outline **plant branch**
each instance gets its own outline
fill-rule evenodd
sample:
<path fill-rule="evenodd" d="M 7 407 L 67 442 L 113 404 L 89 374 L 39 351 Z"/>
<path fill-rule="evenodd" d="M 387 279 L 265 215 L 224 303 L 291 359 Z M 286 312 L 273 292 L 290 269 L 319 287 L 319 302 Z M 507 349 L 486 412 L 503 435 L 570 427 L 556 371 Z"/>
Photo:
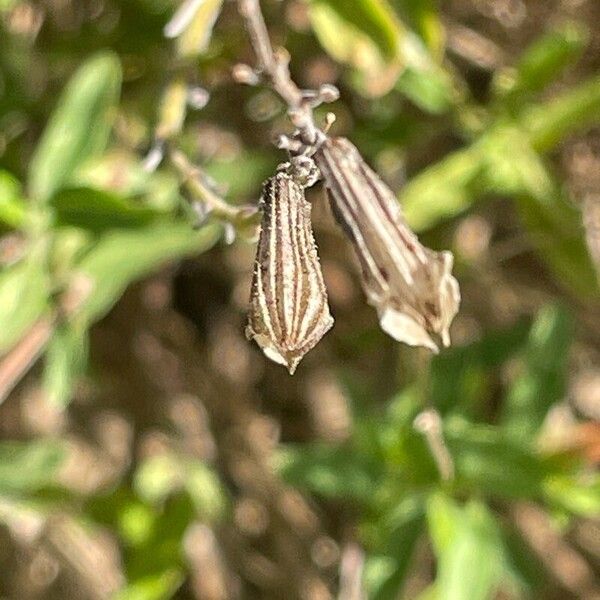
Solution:
<path fill-rule="evenodd" d="M 237 226 L 252 225 L 256 219 L 257 209 L 252 206 L 243 206 L 239 207 L 233 206 L 222 199 L 206 181 L 206 177 L 202 170 L 190 162 L 183 152 L 174 149 L 169 152 L 170 161 L 181 177 L 183 183 L 192 196 L 206 206 L 209 212 L 221 219 Z"/>
<path fill-rule="evenodd" d="M 258 0 L 239 0 L 239 12 L 245 20 L 250 39 L 258 60 L 259 70 L 268 76 L 273 87 L 289 107 L 299 108 L 303 100 L 302 92 L 292 80 L 288 69 L 289 55 L 282 49 L 275 52 L 271 45 L 268 32 L 260 7 Z"/>
<path fill-rule="evenodd" d="M 306 90 L 301 90 L 291 78 L 289 70 L 289 55 L 285 49 L 281 48 L 274 50 L 271 44 L 265 22 L 260 7 L 259 0 L 238 0 L 238 6 L 240 14 L 244 19 L 251 42 L 258 61 L 258 67 L 256 75 L 266 77 L 269 84 L 288 106 L 288 114 L 293 124 L 298 130 L 298 136 L 304 144 L 313 145 L 323 136 L 323 132 L 316 126 L 314 120 L 313 109 L 322 103 L 335 101 L 339 96 L 338 89 L 331 85 L 323 85 L 318 91 Z M 240 64 L 234 73 L 239 82 L 255 83 L 246 67 Z"/>

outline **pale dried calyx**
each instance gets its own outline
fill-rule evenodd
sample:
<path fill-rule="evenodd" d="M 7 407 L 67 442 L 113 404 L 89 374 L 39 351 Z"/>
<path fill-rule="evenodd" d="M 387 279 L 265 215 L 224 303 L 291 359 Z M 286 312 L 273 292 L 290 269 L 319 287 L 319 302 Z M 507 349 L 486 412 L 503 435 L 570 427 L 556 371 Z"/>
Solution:
<path fill-rule="evenodd" d="M 382 329 L 397 340 L 413 346 L 424 346 L 437 353 L 438 347 L 432 335 L 440 336 L 443 345 L 450 345 L 449 328 L 460 304 L 460 293 L 458 283 L 452 275 L 453 258 L 450 252 L 435 252 L 423 246 L 405 222 L 395 195 L 362 158 L 355 146 L 345 138 L 329 138 L 317 149 L 314 158 L 323 176 L 334 214 L 352 242 L 361 267 L 363 287 L 370 303 L 377 309 Z"/>
<path fill-rule="evenodd" d="M 256 341 L 268 358 L 287 367 L 290 373 L 294 372 L 302 357 L 317 344 L 322 337 L 333 325 L 311 225 L 311 208 L 304 195 L 304 186 L 315 182 L 317 171 L 313 161 L 298 159 L 293 164 L 287 163 L 281 166 L 277 174 L 265 183 L 260 205 L 263 213 L 252 283 L 248 324 L 246 331 L 247 337 Z"/>

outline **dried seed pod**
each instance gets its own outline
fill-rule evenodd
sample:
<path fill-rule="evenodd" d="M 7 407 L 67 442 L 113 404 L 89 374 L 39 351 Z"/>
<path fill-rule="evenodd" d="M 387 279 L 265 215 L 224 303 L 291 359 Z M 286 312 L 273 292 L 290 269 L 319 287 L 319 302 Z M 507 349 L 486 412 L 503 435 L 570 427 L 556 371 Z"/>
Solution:
<path fill-rule="evenodd" d="M 313 171 L 305 165 L 285 163 L 277 174 L 265 183 L 260 204 L 263 212 L 252 284 L 249 318 L 246 334 L 249 339 L 254 338 L 263 350 L 266 356 L 278 363 L 285 365 L 292 375 L 303 356 L 312 349 L 333 324 L 333 319 L 330 315 L 326 293 L 310 221 L 311 206 L 305 199 L 304 186 L 314 180 Z"/>
<path fill-rule="evenodd" d="M 450 344 L 448 329 L 458 309 L 460 298 L 458 283 L 452 275 L 453 255 L 449 252 L 438 253 L 422 246 L 403 218 L 396 198 L 391 190 L 365 162 L 354 145 L 344 138 L 328 138 L 316 151 L 314 158 L 324 178 L 334 215 L 352 241 L 361 267 L 363 287 L 370 303 L 376 307 L 382 329 L 397 340 L 415 346 L 426 346 L 436 353 L 438 349 L 430 334 L 439 334 L 445 346 Z"/>

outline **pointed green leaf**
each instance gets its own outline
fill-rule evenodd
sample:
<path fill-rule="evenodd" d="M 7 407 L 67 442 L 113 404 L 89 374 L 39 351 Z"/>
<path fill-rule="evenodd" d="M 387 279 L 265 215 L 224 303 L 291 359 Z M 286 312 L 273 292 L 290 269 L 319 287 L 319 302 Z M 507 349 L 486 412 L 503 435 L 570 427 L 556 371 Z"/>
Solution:
<path fill-rule="evenodd" d="M 493 497 L 539 499 L 543 493 L 544 480 L 552 471 L 552 466 L 546 463 L 532 451 L 530 441 L 515 440 L 502 429 L 487 425 L 471 423 L 459 418 L 454 418 L 447 423 L 445 430 L 447 444 L 455 463 L 457 485 L 466 491 L 483 493 Z"/>
<path fill-rule="evenodd" d="M 406 217 L 411 227 L 418 231 L 426 229 L 432 226 L 440 220 L 450 218 L 463 212 L 471 206 L 476 199 L 480 177 L 485 167 L 481 152 L 475 145 L 450 154 L 443 159 L 424 170 L 408 182 L 400 194 L 400 200 Z"/>
<path fill-rule="evenodd" d="M 41 439 L 36 441 L 22 442 L 5 441 L 0 443 L 0 494 L 11 494 L 36 491 L 41 488 L 55 483 L 56 472 L 65 458 L 65 447 L 58 441 Z"/>
<path fill-rule="evenodd" d="M 29 172 L 29 190 L 32 197 L 39 202 L 45 202 L 72 178 L 77 168 L 87 159 L 105 149 L 112 125 L 121 84 L 121 68 L 118 58 L 111 53 L 102 53 L 88 60 L 72 77 L 60 97 L 31 161 Z"/>
<path fill-rule="evenodd" d="M 495 84 L 503 100 L 512 103 L 523 100 L 527 95 L 541 90 L 550 83 L 569 65 L 578 59 L 587 43 L 588 31 L 579 23 L 572 22 L 563 25 L 555 30 L 544 34 L 525 50 L 514 68 L 497 73 Z"/>
<path fill-rule="evenodd" d="M 445 494 L 439 492 L 431 495 L 427 502 L 427 508 L 426 513 L 429 533 L 435 553 L 438 557 L 447 552 L 456 537 L 459 527 L 458 523 L 463 517 L 461 507 L 453 500 Z"/>
<path fill-rule="evenodd" d="M 42 316 L 48 306 L 49 293 L 47 276 L 44 269 L 42 258 L 43 248 L 38 250 L 32 251 L 26 259 L 6 269 L 0 273 L 0 353 L 8 350 L 37 319 Z"/>
<path fill-rule="evenodd" d="M 104 190 L 83 187 L 60 190 L 49 202 L 55 211 L 57 225 L 78 227 L 97 233 L 112 229 L 141 227 L 150 223 L 160 217 L 161 213 L 143 205 L 138 201 L 132 200 Z"/>
<path fill-rule="evenodd" d="M 353 2 L 342 0 L 311 0 L 309 14 L 314 32 L 324 49 L 337 61 L 350 65 L 354 69 L 352 80 L 356 88 L 366 96 L 381 96 L 393 88 L 399 74 L 407 62 L 407 58 L 401 50 L 402 44 L 406 43 L 406 31 L 395 16 L 385 0 L 357 0 Z"/>
<path fill-rule="evenodd" d="M 600 476 L 596 473 L 591 475 L 587 478 L 579 476 L 557 476 L 550 478 L 545 484 L 545 495 L 550 504 L 565 510 L 575 515 L 591 518 L 596 518 L 600 512 Z"/>
<path fill-rule="evenodd" d="M 49 402 L 62 408 L 66 407 L 71 399 L 75 382 L 84 370 L 87 358 L 87 331 L 76 321 L 60 325 L 54 332 L 46 351 L 43 384 Z"/>
<path fill-rule="evenodd" d="M 419 69 L 412 66 L 407 66 L 398 79 L 395 87 L 417 106 L 428 113 L 441 114 L 449 110 L 453 105 L 457 95 L 450 77 L 444 70 L 431 64 L 428 68 L 421 64 Z"/>
<path fill-rule="evenodd" d="M 445 31 L 439 15 L 438 0 L 393 0 L 393 5 L 398 7 L 399 11 L 406 19 L 411 27 L 423 40 L 436 60 L 439 61 L 443 56 L 445 45 Z"/>
<path fill-rule="evenodd" d="M 490 331 L 480 340 L 464 346 L 454 346 L 445 350 L 432 358 L 430 372 L 430 394 L 431 402 L 443 415 L 450 411 L 468 411 L 482 403 L 481 391 L 477 386 L 473 386 L 473 381 L 482 376 L 486 377 L 489 370 L 499 366 L 522 349 L 527 340 L 529 329 L 528 321 L 520 320 L 513 326 L 499 331 Z"/>
<path fill-rule="evenodd" d="M 21 186 L 17 179 L 7 172 L 0 170 L 0 232 L 3 228 L 16 229 L 22 227 L 26 214 L 26 206 L 23 199 Z"/>
<path fill-rule="evenodd" d="M 203 252 L 211 247 L 218 239 L 221 233 L 221 228 L 211 223 L 198 231 L 193 230 L 188 223 L 161 223 L 133 230 L 110 231 L 103 235 L 87 254 L 80 261 L 76 267 L 77 271 L 90 278 L 93 290 L 88 299 L 81 308 L 82 318 L 89 323 L 103 316 L 120 297 L 130 283 L 148 274 L 168 261 Z"/>
<path fill-rule="evenodd" d="M 168 600 L 173 597 L 181 586 L 184 580 L 183 573 L 178 569 L 174 568 L 158 573 L 144 576 L 134 580 L 114 596 L 114 600 Z"/>
<path fill-rule="evenodd" d="M 283 478 L 291 484 L 328 498 L 351 498 L 365 502 L 369 501 L 372 497 L 373 490 L 376 486 L 376 475 L 378 471 L 368 458 L 348 446 L 335 446 L 323 444 L 314 444 L 301 447 L 289 445 L 279 452 L 276 461 L 276 468 Z"/>
<path fill-rule="evenodd" d="M 333 13 L 344 23 L 370 40 L 378 49 L 382 57 L 387 60 L 394 59 L 398 54 L 400 30 L 399 24 L 386 0 L 357 0 L 350 2 L 343 0 L 310 0 L 311 11 L 321 11 L 324 7 Z M 317 35 L 326 48 L 330 41 L 321 36 L 325 31 L 317 29 Z"/>
<path fill-rule="evenodd" d="M 503 405 L 502 424 L 508 434 L 524 440 L 532 439 L 540 428 L 550 407 L 564 398 L 566 390 L 567 362 L 571 337 L 572 321 L 570 314 L 564 309 L 558 306 L 548 306 L 540 311 L 532 327 L 524 354 L 523 370 L 519 377 L 513 382 Z"/>
<path fill-rule="evenodd" d="M 600 123 L 600 76 L 591 78 L 546 102 L 524 110 L 519 119 L 525 130 L 529 133 L 533 147 L 537 150 L 543 152 L 551 150 L 563 139 L 570 135 L 584 130 Z"/>
<path fill-rule="evenodd" d="M 364 583 L 369 597 L 373 600 L 394 600 L 398 598 L 409 571 L 416 546 L 424 527 L 424 518 L 415 518 L 406 523 L 401 527 L 394 529 L 391 533 L 390 538 L 394 546 L 393 553 L 389 547 L 385 554 L 379 554 L 368 557 L 365 564 Z"/>
<path fill-rule="evenodd" d="M 490 600 L 505 571 L 505 553 L 499 527 L 494 518 L 485 505 L 473 501 L 465 507 L 461 507 L 445 495 L 439 493 L 432 496 L 427 507 L 427 518 L 435 552 L 438 562 L 438 572 L 435 584 L 436 593 L 435 597 L 439 600 Z"/>

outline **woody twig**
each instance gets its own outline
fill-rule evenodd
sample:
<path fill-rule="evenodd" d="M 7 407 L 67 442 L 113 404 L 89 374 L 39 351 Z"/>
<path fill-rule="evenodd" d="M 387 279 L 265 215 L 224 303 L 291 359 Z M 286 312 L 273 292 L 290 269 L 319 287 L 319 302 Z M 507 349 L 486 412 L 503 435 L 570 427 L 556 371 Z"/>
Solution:
<path fill-rule="evenodd" d="M 238 0 L 239 11 L 245 22 L 258 63 L 256 71 L 246 65 L 237 65 L 234 71 L 234 76 L 238 82 L 254 85 L 263 80 L 276 92 L 287 105 L 289 118 L 297 129 L 297 141 L 301 144 L 311 146 L 317 143 L 324 135 L 315 123 L 313 109 L 323 103 L 333 102 L 339 98 L 339 92 L 335 86 L 326 83 L 317 90 L 301 90 L 291 78 L 289 67 L 290 56 L 284 48 L 273 49 L 260 7 L 259 0 Z M 288 138 L 282 137 L 278 146 L 294 151 L 300 151 Z"/>

